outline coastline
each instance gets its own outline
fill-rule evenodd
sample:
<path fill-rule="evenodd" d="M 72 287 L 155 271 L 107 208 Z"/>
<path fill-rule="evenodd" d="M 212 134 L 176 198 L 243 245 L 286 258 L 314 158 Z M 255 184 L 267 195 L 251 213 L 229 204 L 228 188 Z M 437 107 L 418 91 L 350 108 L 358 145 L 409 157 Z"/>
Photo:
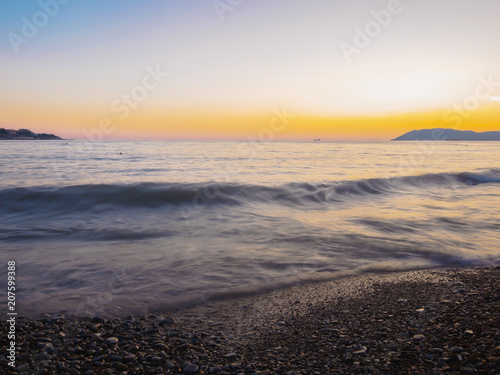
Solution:
<path fill-rule="evenodd" d="M 297 286 L 263 295 L 226 301 L 210 302 L 172 315 L 152 314 L 115 319 L 98 317 L 82 318 L 43 315 L 36 320 L 18 319 L 16 323 L 18 353 L 16 357 L 16 370 L 9 369 L 5 355 L 0 358 L 0 366 L 14 374 L 112 374 L 116 373 L 139 374 L 314 374 L 488 374 L 500 372 L 500 267 L 437 269 L 380 274 L 371 274 Z M 7 338 L 5 334 L 1 337 L 2 354 L 6 352 Z M 5 320 L 1 325 L 3 333 L 8 331 Z"/>

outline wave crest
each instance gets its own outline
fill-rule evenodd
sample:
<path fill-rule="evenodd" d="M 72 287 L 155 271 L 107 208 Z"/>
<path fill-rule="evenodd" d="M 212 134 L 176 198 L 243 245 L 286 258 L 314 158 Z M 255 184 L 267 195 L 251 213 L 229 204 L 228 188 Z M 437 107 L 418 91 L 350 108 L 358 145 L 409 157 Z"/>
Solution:
<path fill-rule="evenodd" d="M 274 203 L 288 205 L 298 205 L 325 204 L 353 200 L 366 196 L 405 193 L 436 187 L 447 187 L 455 185 L 467 185 L 471 186 L 487 183 L 500 183 L 500 175 L 497 170 L 486 173 L 446 173 L 387 178 L 378 178 L 340 182 L 312 183 L 291 183 L 276 187 L 257 185 L 213 182 L 185 184 L 175 183 L 144 183 L 132 185 L 81 185 L 62 187 L 41 187 L 19 188 L 0 190 L 0 213 L 21 213 L 33 210 L 40 211 L 82 211 L 99 208 L 113 207 L 134 208 L 154 208 L 170 205 L 176 206 L 181 205 L 239 205 L 257 203 Z"/>

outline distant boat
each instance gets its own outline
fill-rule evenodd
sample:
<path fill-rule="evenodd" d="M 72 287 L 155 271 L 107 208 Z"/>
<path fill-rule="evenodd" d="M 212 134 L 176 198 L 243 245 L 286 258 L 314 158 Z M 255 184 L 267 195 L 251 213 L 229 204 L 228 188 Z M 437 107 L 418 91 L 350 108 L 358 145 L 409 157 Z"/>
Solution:
<path fill-rule="evenodd" d="M 312 141 L 316 142 L 320 142 L 320 139 L 315 139 Z"/>

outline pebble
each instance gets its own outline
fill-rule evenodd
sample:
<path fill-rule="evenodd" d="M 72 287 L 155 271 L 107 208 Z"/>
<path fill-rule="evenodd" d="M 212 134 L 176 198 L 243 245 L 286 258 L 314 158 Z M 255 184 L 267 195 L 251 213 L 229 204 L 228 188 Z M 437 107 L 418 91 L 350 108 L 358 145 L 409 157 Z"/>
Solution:
<path fill-rule="evenodd" d="M 159 322 L 160 327 L 161 326 L 168 325 L 172 325 L 176 323 L 175 319 L 172 317 L 167 317 Z"/>
<path fill-rule="evenodd" d="M 194 364 L 191 364 L 189 365 L 183 369 L 183 372 L 186 374 L 193 374 L 197 372 L 198 370 L 198 366 Z"/>
<path fill-rule="evenodd" d="M 115 367 L 119 370 L 122 371 L 127 371 L 129 370 L 128 366 L 122 363 L 118 362 Z"/>
<path fill-rule="evenodd" d="M 416 340 L 421 340 L 425 339 L 425 336 L 422 334 L 417 334 L 413 336 L 413 339 Z"/>
<path fill-rule="evenodd" d="M 364 347 L 362 347 L 358 350 L 352 353 L 354 355 L 359 355 L 366 354 L 367 350 L 367 348 L 363 346 Z"/>
<path fill-rule="evenodd" d="M 116 337 L 110 337 L 108 338 L 103 342 L 107 345 L 114 345 L 118 343 L 119 339 Z"/>
<path fill-rule="evenodd" d="M 96 334 L 94 334 L 91 339 L 91 342 L 102 342 L 103 340 L 101 336 Z"/>
<path fill-rule="evenodd" d="M 36 341 L 41 342 L 51 342 L 53 341 L 49 338 L 45 337 L 38 337 L 37 336 Z"/>

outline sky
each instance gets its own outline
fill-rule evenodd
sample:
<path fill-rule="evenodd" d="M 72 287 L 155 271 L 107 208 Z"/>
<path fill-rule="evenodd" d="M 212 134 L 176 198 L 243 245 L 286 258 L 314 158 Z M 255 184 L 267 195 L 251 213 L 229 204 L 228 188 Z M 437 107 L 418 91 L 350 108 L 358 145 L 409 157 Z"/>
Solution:
<path fill-rule="evenodd" d="M 387 140 L 414 129 L 441 127 L 479 131 L 500 130 L 500 43 L 500 2 L 496 0 L 157 0 L 142 1 L 122 0 L 51 0 L 29 1 L 5 0 L 0 3 L 0 127 L 30 129 L 36 132 L 47 132 L 74 139 L 244 139 L 259 137 L 271 139 Z"/>

